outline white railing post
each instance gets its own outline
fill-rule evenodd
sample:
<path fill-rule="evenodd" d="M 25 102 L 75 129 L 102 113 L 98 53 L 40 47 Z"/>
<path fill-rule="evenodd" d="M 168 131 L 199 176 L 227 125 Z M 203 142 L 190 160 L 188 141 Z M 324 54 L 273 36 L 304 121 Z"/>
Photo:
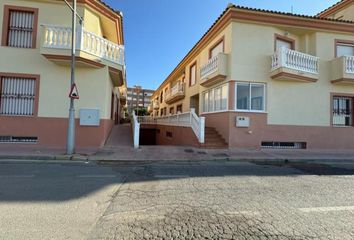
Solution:
<path fill-rule="evenodd" d="M 199 127 L 200 133 L 199 142 L 203 144 L 205 141 L 205 117 L 200 117 Z"/>
<path fill-rule="evenodd" d="M 346 73 L 353 74 L 354 72 L 354 57 L 352 56 L 347 56 L 343 57 L 345 58 L 345 71 Z"/>
<path fill-rule="evenodd" d="M 77 44 L 76 48 L 79 50 L 82 50 L 83 42 L 83 27 L 81 24 L 78 26 L 77 35 Z"/>
<path fill-rule="evenodd" d="M 278 67 L 282 66 L 286 66 L 287 61 L 286 60 L 287 56 L 286 55 L 286 48 L 282 47 L 277 51 L 279 51 L 278 54 L 279 52 L 278 63 Z"/>
<path fill-rule="evenodd" d="M 195 115 L 195 110 L 196 109 L 192 108 L 190 110 L 190 124 L 192 124 L 192 119 L 194 113 Z"/>
<path fill-rule="evenodd" d="M 76 44 L 78 50 L 83 51 L 100 58 L 118 64 L 125 66 L 124 46 L 114 43 L 94 33 L 85 30 L 84 27 L 80 26 L 77 31 L 77 39 L 76 43 L 71 43 L 71 33 L 72 29 L 68 27 L 51 25 L 41 24 L 44 28 L 44 40 L 43 47 L 47 48 L 70 49 L 72 44 Z"/>
<path fill-rule="evenodd" d="M 139 148 L 140 129 L 140 123 L 138 121 L 137 115 L 136 117 L 134 110 L 133 112 L 132 115 L 131 123 L 132 121 L 133 140 L 134 148 Z"/>

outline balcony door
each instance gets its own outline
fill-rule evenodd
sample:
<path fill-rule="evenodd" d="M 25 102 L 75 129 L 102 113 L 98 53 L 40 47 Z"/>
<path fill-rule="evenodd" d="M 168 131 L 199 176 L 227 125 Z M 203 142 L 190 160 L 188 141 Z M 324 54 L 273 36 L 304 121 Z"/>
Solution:
<path fill-rule="evenodd" d="M 210 48 L 209 53 L 209 59 L 216 57 L 219 53 L 223 53 L 224 51 L 224 38 L 223 38 L 220 40 L 214 45 Z"/>
<path fill-rule="evenodd" d="M 294 50 L 295 48 L 295 41 L 292 39 L 281 35 L 277 35 L 276 33 L 275 40 L 275 50 L 277 50 L 283 48 Z"/>

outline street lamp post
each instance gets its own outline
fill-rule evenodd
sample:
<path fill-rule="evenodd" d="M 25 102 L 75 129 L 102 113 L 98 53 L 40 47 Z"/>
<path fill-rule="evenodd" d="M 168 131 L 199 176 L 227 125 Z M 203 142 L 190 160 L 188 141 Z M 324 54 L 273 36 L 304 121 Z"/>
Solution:
<path fill-rule="evenodd" d="M 75 114 L 74 99 L 70 98 L 69 119 L 68 123 L 67 144 L 67 154 L 70 155 L 74 153 L 75 151 Z M 72 22 L 72 32 L 71 63 L 71 85 L 72 87 L 75 83 L 75 67 L 76 61 L 75 57 L 76 53 L 76 14 L 77 4 L 76 0 L 73 0 Z"/>
<path fill-rule="evenodd" d="M 83 24 L 83 20 L 77 13 L 77 0 L 73 0 L 72 6 L 69 4 L 67 0 L 64 0 L 64 1 L 72 11 L 72 25 L 71 58 L 71 88 L 72 90 L 74 85 L 75 87 L 75 76 L 76 54 L 76 41 L 77 35 L 76 37 L 77 31 L 76 32 L 77 27 L 77 16 L 80 20 L 80 24 Z M 74 98 L 71 97 L 70 100 L 69 117 L 68 121 L 67 140 L 67 153 L 68 155 L 72 155 L 75 151 L 75 113 Z"/>

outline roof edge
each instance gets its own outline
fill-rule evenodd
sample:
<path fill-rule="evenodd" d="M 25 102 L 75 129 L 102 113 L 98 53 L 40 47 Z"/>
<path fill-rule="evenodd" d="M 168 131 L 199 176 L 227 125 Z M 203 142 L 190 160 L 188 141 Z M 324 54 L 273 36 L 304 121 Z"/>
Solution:
<path fill-rule="evenodd" d="M 280 16 L 285 16 L 292 17 L 300 19 L 307 19 L 317 21 L 325 22 L 335 24 L 351 24 L 354 30 L 354 21 L 335 19 L 326 18 L 322 17 L 305 15 L 289 13 L 271 10 L 252 8 L 231 4 L 228 4 L 226 8 L 212 25 L 206 32 L 183 58 L 178 64 L 172 71 L 159 86 L 155 91 L 155 92 L 152 96 L 152 98 L 156 96 L 156 92 L 160 91 L 164 86 L 168 82 L 172 76 L 180 71 L 179 67 L 180 68 L 186 60 L 199 45 L 211 32 L 217 24 L 219 24 L 224 17 L 230 12 L 232 13 L 233 10 L 249 11 L 250 12 L 265 13 L 272 14 Z M 354 1 L 354 0 L 350 0 L 350 1 Z M 231 17 L 232 20 L 232 16 Z"/>
<path fill-rule="evenodd" d="M 327 17 L 341 10 L 351 4 L 354 3 L 354 0 L 342 0 L 338 2 L 326 9 L 315 15 L 318 17 Z"/>

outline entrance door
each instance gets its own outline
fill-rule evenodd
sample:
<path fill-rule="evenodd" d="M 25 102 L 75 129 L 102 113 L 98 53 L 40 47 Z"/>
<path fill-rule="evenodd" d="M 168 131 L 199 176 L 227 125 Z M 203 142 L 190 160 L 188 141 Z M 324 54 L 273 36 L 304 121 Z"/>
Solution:
<path fill-rule="evenodd" d="M 190 99 L 190 108 L 194 108 L 197 115 L 199 116 L 199 94 L 197 94 L 193 96 Z"/>

